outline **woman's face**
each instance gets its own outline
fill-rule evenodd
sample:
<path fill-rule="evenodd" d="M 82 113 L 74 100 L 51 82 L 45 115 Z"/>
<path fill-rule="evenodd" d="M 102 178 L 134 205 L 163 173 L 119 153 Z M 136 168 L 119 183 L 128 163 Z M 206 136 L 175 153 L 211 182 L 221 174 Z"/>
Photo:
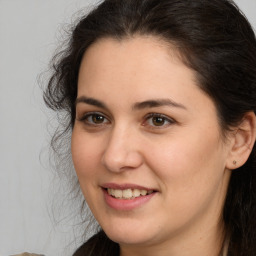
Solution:
<path fill-rule="evenodd" d="M 83 58 L 79 74 L 78 93 L 76 104 L 76 117 L 72 138 L 72 152 L 75 169 L 85 198 L 96 219 L 110 238 L 124 246 L 158 245 L 162 243 L 175 244 L 187 238 L 199 238 L 203 241 L 202 233 L 207 236 L 214 230 L 220 228 L 219 222 L 230 174 L 225 167 L 229 152 L 230 145 L 222 140 L 215 107 L 213 102 L 196 84 L 195 74 L 180 61 L 174 49 L 154 37 L 136 37 L 120 41 L 106 39 L 99 41 L 89 48 Z"/>

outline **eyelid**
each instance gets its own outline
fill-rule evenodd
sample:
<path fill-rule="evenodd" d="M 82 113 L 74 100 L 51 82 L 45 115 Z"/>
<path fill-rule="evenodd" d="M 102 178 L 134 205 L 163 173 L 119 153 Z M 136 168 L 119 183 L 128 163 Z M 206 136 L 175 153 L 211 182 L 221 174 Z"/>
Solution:
<path fill-rule="evenodd" d="M 145 121 L 143 122 L 143 126 L 149 126 L 153 129 L 157 129 L 166 128 L 166 127 L 171 125 L 177 123 L 176 120 L 166 115 L 159 113 L 150 113 L 145 116 Z M 158 117 L 162 118 L 170 124 L 167 125 L 157 126 L 146 124 L 147 122 L 150 118 L 155 118 L 153 117 Z"/>
<path fill-rule="evenodd" d="M 109 122 L 110 122 L 108 117 L 104 114 L 102 112 L 94 111 L 89 111 L 91 112 L 87 112 L 84 114 L 80 116 L 82 117 L 75 118 L 79 121 L 83 122 L 87 124 L 87 125 L 98 126 L 105 124 L 105 122 L 101 124 L 94 124 L 87 121 L 87 123 L 86 120 L 87 118 L 94 115 L 98 115 L 103 117 Z"/>
<path fill-rule="evenodd" d="M 142 126 L 146 126 L 150 128 L 151 129 L 161 129 L 166 128 L 173 124 L 177 123 L 178 122 L 174 119 L 166 115 L 161 113 L 157 113 L 153 112 L 154 113 L 148 113 L 144 118 L 143 123 L 142 121 Z M 84 123 L 85 125 L 98 127 L 111 123 L 111 122 L 108 116 L 101 112 L 97 111 L 90 111 L 81 115 L 81 117 L 79 117 L 75 118 L 79 121 Z M 149 124 L 149 120 L 154 117 L 161 118 L 165 121 L 163 122 L 167 122 L 167 124 L 159 125 L 160 126 L 157 125 Z M 88 118 L 94 116 L 92 115 L 97 115 L 102 116 L 105 120 L 101 123 L 96 123 L 88 121 Z"/>

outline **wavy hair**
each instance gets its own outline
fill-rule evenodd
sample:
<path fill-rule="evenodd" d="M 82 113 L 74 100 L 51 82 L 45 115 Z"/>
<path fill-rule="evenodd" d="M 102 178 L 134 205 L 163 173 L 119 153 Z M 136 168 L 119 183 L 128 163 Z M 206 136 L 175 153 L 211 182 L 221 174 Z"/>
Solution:
<path fill-rule="evenodd" d="M 233 1 L 229 0 L 142 0 L 105 0 L 88 14 L 81 18 L 72 31 L 69 42 L 66 48 L 54 57 L 52 66 L 53 72 L 44 93 L 44 99 L 48 107 L 59 113 L 65 113 L 60 121 L 62 128 L 62 133 L 57 133 L 52 140 L 52 145 L 56 152 L 63 146 L 63 137 L 72 132 L 75 118 L 75 107 L 74 103 L 77 96 L 77 87 L 79 67 L 83 56 L 88 47 L 103 38 L 113 38 L 120 40 L 138 35 L 150 35 L 155 36 L 177 47 L 180 57 L 184 64 L 195 71 L 199 86 L 212 99 L 216 106 L 220 125 L 223 133 L 239 123 L 247 111 L 256 111 L 256 42 L 255 35 L 251 26 L 246 18 Z M 230 236 L 228 256 L 256 256 L 256 150 L 255 145 L 248 160 L 241 168 L 232 172 L 223 212 L 223 217 L 226 229 Z M 118 245 L 108 239 L 102 230 L 83 245 L 74 255 L 118 255 Z"/>

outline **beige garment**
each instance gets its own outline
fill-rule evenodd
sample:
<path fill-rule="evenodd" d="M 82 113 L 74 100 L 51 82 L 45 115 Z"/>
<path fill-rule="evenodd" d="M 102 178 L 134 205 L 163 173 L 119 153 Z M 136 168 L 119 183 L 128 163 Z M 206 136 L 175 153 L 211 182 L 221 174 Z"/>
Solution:
<path fill-rule="evenodd" d="M 223 250 L 222 256 L 228 256 L 228 243 L 225 243 Z"/>
<path fill-rule="evenodd" d="M 13 255 L 10 256 L 45 256 L 40 254 L 28 253 L 26 252 L 24 253 Z"/>

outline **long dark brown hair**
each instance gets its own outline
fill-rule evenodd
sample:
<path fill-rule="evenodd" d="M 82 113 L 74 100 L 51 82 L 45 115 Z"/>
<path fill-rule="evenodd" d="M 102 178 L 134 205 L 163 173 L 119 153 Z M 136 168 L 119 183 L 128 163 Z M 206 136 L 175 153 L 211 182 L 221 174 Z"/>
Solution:
<path fill-rule="evenodd" d="M 195 71 L 200 88 L 209 95 L 216 105 L 220 125 L 224 134 L 232 126 L 237 125 L 242 119 L 245 113 L 249 111 L 256 111 L 256 44 L 255 35 L 251 26 L 234 2 L 230 0 L 112 0 L 105 0 L 87 15 L 81 18 L 72 31 L 71 37 L 67 47 L 53 58 L 53 73 L 44 94 L 45 103 L 53 110 L 67 113 L 61 122 L 64 127 L 64 132 L 53 137 L 52 144 L 56 149 L 65 134 L 72 131 L 75 118 L 75 107 L 74 103 L 77 96 L 77 85 L 79 68 L 83 55 L 90 45 L 103 38 L 113 38 L 120 40 L 137 35 L 152 35 L 164 40 L 177 47 L 184 64 Z M 223 212 L 223 218 L 227 232 L 230 236 L 228 256 L 256 256 L 256 152 L 254 147 L 248 161 L 240 168 L 232 172 Z M 74 255 L 119 255 L 118 245 L 111 241 L 101 230 L 81 247 Z"/>

